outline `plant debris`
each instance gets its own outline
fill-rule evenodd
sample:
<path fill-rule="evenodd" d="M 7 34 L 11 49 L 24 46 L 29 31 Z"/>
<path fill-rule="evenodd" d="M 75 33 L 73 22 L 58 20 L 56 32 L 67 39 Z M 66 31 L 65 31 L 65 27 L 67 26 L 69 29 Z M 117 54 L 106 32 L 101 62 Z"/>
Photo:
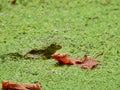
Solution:
<path fill-rule="evenodd" d="M 53 58 L 59 62 L 59 63 L 64 64 L 71 65 L 77 63 L 75 62 L 80 62 L 80 59 L 73 58 L 71 57 L 66 53 L 61 53 L 63 54 L 58 53 L 54 53 L 52 56 L 51 54 L 52 58 Z"/>
<path fill-rule="evenodd" d="M 92 68 L 98 65 L 102 64 L 102 63 L 97 61 L 93 58 L 91 58 L 86 55 L 83 56 L 85 57 L 83 57 L 81 62 L 79 63 L 80 62 L 76 63 L 76 64 L 82 68 L 86 68 L 90 70 L 94 69 Z"/>
<path fill-rule="evenodd" d="M 39 82 L 37 82 L 30 84 L 23 83 L 11 81 L 2 81 L 2 89 L 0 90 L 42 90 L 41 85 Z"/>
<path fill-rule="evenodd" d="M 95 56 L 95 58 L 91 58 L 86 55 L 83 55 L 85 56 L 81 59 L 74 58 L 70 57 L 67 53 L 61 53 L 63 54 L 57 53 L 56 53 L 52 55 L 52 58 L 56 60 L 60 63 L 69 65 L 73 65 L 73 64 L 78 66 L 82 68 L 86 68 L 90 70 L 94 69 L 92 68 L 98 65 L 102 64 L 102 63 L 95 60 L 98 56 L 103 55 L 103 53 L 101 53 Z"/>

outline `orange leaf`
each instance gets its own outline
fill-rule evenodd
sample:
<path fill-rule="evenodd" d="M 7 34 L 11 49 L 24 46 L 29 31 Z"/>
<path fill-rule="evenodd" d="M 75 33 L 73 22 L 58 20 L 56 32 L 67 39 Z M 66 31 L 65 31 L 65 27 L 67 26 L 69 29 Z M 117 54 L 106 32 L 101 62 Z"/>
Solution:
<path fill-rule="evenodd" d="M 85 56 L 81 59 L 74 58 L 70 57 L 67 53 L 61 53 L 63 54 L 57 53 L 56 53 L 52 55 L 52 58 L 56 60 L 60 63 L 66 64 L 69 65 L 73 65 L 74 64 L 82 68 L 86 68 L 90 70 L 94 69 L 92 68 L 98 65 L 103 64 L 99 62 L 94 59 L 96 58 L 101 55 L 103 54 L 100 54 L 95 57 L 95 58 L 91 58 L 86 55 L 83 55 Z"/>
<path fill-rule="evenodd" d="M 70 65 L 75 64 L 77 63 L 75 62 L 80 62 L 80 59 L 76 59 L 71 57 L 66 53 L 61 54 L 57 53 L 56 53 L 52 55 L 52 59 L 53 58 L 59 62 L 65 64 L 70 64 L 68 65 L 72 64 Z"/>
<path fill-rule="evenodd" d="M 27 84 L 18 82 L 8 81 L 2 81 L 2 89 L 0 90 L 42 90 L 41 87 L 40 83 L 39 82 L 31 84 Z"/>

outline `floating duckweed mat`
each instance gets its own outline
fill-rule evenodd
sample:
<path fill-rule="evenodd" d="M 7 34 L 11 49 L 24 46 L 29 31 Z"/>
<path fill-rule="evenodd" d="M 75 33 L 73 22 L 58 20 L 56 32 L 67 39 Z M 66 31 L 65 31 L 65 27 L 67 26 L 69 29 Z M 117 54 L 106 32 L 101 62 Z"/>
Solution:
<path fill-rule="evenodd" d="M 41 59 L 35 60 L 29 60 L 17 58 L 19 60 L 13 60 L 6 56 L 6 61 L 0 58 L 0 81 L 5 80 L 12 80 L 16 82 L 22 82 L 31 83 L 35 81 L 41 82 L 43 90 L 79 90 L 77 89 L 86 90 L 106 90 L 104 89 L 111 90 L 119 90 L 120 86 L 120 73 L 119 66 L 120 68 L 120 63 L 118 63 L 120 59 L 120 22 L 120 0 L 42 0 L 26 0 L 17 0 L 15 5 L 11 5 L 8 0 L 1 0 L 0 5 L 0 55 L 18 51 L 27 51 L 33 48 L 40 48 L 47 45 L 52 42 L 56 42 L 61 44 L 63 48 L 58 51 L 59 53 L 68 52 L 70 56 L 75 58 L 80 57 L 84 55 L 94 56 L 95 54 L 100 52 L 104 52 L 103 56 L 97 58 L 97 60 L 104 63 L 104 64 L 97 66 L 94 70 L 90 71 L 85 69 L 81 69 L 78 67 L 73 65 L 71 66 L 65 66 L 67 65 L 60 66 L 56 65 L 56 61 L 52 59 L 46 60 Z"/>

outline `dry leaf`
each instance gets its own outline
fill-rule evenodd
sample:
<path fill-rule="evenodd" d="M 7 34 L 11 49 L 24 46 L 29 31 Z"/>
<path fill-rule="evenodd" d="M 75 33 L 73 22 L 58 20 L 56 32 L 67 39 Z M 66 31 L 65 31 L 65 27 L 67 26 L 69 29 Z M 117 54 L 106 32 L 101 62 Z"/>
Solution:
<path fill-rule="evenodd" d="M 59 63 L 71 65 L 74 64 L 82 68 L 86 68 L 90 70 L 94 68 L 92 67 L 98 66 L 96 65 L 103 64 L 95 60 L 98 56 L 102 55 L 104 53 L 101 53 L 96 56 L 94 57 L 96 58 L 91 58 L 86 55 L 83 55 L 85 56 L 81 59 L 74 58 L 70 57 L 67 53 L 61 53 L 63 54 L 57 53 L 56 53 L 52 55 L 52 58 L 58 61 Z"/>
<path fill-rule="evenodd" d="M 90 70 L 94 69 L 92 68 L 94 67 L 103 63 L 97 61 L 93 58 L 91 58 L 86 55 L 85 54 L 82 60 L 79 64 L 76 64 L 82 68 L 86 68 Z"/>
<path fill-rule="evenodd" d="M 18 82 L 8 81 L 2 81 L 2 89 L 0 90 L 42 90 L 41 87 L 40 83 L 39 82 L 31 84 L 22 83 Z"/>
<path fill-rule="evenodd" d="M 66 53 L 61 53 L 63 54 L 57 53 L 56 53 L 52 55 L 52 59 L 53 58 L 59 62 L 59 63 L 68 64 L 70 65 L 71 63 L 71 65 L 77 63 L 75 62 L 80 62 L 80 59 L 76 59 L 71 57 Z"/>

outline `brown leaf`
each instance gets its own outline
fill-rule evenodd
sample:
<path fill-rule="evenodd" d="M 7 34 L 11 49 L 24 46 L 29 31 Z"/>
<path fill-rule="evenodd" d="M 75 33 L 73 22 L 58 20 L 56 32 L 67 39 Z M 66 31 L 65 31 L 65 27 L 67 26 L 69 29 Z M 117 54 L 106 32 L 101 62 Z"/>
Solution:
<path fill-rule="evenodd" d="M 71 65 L 74 64 L 82 68 L 86 68 L 90 70 L 94 69 L 92 68 L 100 64 L 103 64 L 100 62 L 98 62 L 94 59 L 101 55 L 103 54 L 98 54 L 95 58 L 91 58 L 86 55 L 83 55 L 85 56 L 81 59 L 74 58 L 70 57 L 67 53 L 61 53 L 63 54 L 57 53 L 56 53 L 52 55 L 52 58 L 58 61 L 59 63 Z"/>
<path fill-rule="evenodd" d="M 76 64 L 82 68 L 86 68 L 90 70 L 94 69 L 92 68 L 94 67 L 103 63 L 97 61 L 93 58 L 91 58 L 86 55 L 85 54 L 82 60 L 79 64 Z"/>
<path fill-rule="evenodd" d="M 72 64 L 70 65 L 75 64 L 77 64 L 75 63 L 80 62 L 80 59 L 73 58 L 71 57 L 66 53 L 61 53 L 63 54 L 57 53 L 56 53 L 52 55 L 52 59 L 53 58 L 59 62 L 65 64 L 70 64 L 68 65 Z"/>
<path fill-rule="evenodd" d="M 39 82 L 31 84 L 22 83 L 18 82 L 8 81 L 2 81 L 2 89 L 0 90 L 42 90 L 41 87 L 40 83 Z"/>

